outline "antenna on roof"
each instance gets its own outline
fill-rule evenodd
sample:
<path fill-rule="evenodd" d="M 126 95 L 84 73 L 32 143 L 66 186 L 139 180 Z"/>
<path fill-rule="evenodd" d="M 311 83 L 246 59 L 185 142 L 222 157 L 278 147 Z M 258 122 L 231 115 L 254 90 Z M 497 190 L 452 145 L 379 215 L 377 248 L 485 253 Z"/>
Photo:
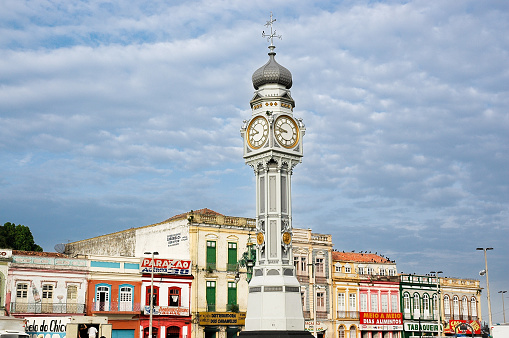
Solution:
<path fill-rule="evenodd" d="M 58 253 L 65 253 L 65 248 L 66 244 L 64 243 L 59 243 L 61 244 L 57 244 L 54 246 L 54 250 Z"/>

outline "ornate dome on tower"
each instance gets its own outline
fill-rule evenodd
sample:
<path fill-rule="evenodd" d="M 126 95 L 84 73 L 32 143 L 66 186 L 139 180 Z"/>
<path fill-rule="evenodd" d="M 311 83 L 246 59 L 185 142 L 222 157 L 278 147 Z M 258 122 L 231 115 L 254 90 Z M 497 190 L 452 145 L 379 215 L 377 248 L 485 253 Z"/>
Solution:
<path fill-rule="evenodd" d="M 252 82 L 255 89 L 258 90 L 260 86 L 271 83 L 279 84 L 284 85 L 289 90 L 292 86 L 292 75 L 290 71 L 276 62 L 275 57 L 276 53 L 272 51 L 268 53 L 269 57 L 269 60 L 266 64 L 255 71 L 252 76 Z"/>

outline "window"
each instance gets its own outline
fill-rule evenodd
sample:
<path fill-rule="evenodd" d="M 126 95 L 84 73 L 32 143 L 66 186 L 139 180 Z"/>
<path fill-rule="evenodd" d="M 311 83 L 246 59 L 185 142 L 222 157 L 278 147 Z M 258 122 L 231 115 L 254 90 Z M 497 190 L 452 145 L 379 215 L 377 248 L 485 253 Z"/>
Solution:
<path fill-rule="evenodd" d="M 444 312 L 446 316 L 450 316 L 450 299 L 448 295 L 445 295 L 444 298 Z"/>
<path fill-rule="evenodd" d="M 371 295 L 371 312 L 378 312 L 378 295 L 373 293 Z"/>
<path fill-rule="evenodd" d="M 110 294 L 110 286 L 101 285 L 97 285 L 96 288 L 96 296 L 95 303 L 96 301 L 95 311 L 109 311 L 109 307 L 110 303 L 109 304 Z"/>
<path fill-rule="evenodd" d="M 232 310 L 232 306 L 236 306 L 237 304 L 237 284 L 234 282 L 228 282 L 228 306 L 230 309 L 228 310 Z"/>
<path fill-rule="evenodd" d="M 420 297 L 418 293 L 415 293 L 413 299 L 414 304 L 413 308 L 414 310 L 413 317 L 416 318 L 420 318 Z"/>
<path fill-rule="evenodd" d="M 42 287 L 42 297 L 43 301 L 46 300 L 50 301 L 53 297 L 53 288 L 54 288 L 52 284 L 43 284 Z"/>
<path fill-rule="evenodd" d="M 338 338 L 345 338 L 345 330 L 344 326 L 340 326 L 338 330 Z"/>
<path fill-rule="evenodd" d="M 391 312 L 399 312 L 398 309 L 398 295 L 396 294 L 391 294 Z"/>
<path fill-rule="evenodd" d="M 324 258 L 317 258 L 315 259 L 316 269 L 316 275 L 319 276 L 323 276 L 325 275 L 324 262 Z"/>
<path fill-rule="evenodd" d="M 433 294 L 433 304 L 432 302 L 433 310 L 433 314 L 435 319 L 438 318 L 438 298 L 437 294 Z"/>
<path fill-rule="evenodd" d="M 360 311 L 362 312 L 366 312 L 368 311 L 367 300 L 367 294 L 363 293 L 361 294 L 360 295 Z"/>
<path fill-rule="evenodd" d="M 367 269 L 367 273 L 368 275 L 372 275 L 373 273 L 373 268 L 372 267 L 368 267 Z"/>
<path fill-rule="evenodd" d="M 346 264 L 348 265 L 345 265 L 345 273 L 351 273 L 351 269 L 350 265 Z"/>
<path fill-rule="evenodd" d="M 133 296 L 133 288 L 129 286 L 121 286 L 119 290 L 119 311 L 132 311 L 133 309 L 133 302 L 132 304 Z"/>
<path fill-rule="evenodd" d="M 68 285 L 67 288 L 67 302 L 76 302 L 77 298 L 77 286 L 75 285 Z"/>
<path fill-rule="evenodd" d="M 381 297 L 381 312 L 388 312 L 388 295 L 386 294 L 382 294 Z"/>
<path fill-rule="evenodd" d="M 215 312 L 216 304 L 216 282 L 214 281 L 207 281 L 206 284 L 206 290 L 207 310 L 209 312 Z"/>
<path fill-rule="evenodd" d="M 19 283 L 17 284 L 16 293 L 16 297 L 18 301 L 22 299 L 25 300 L 27 300 L 28 283 Z"/>
<path fill-rule="evenodd" d="M 170 287 L 168 290 L 168 305 L 171 306 L 177 307 L 181 306 L 181 288 L 175 287 Z"/>
<path fill-rule="evenodd" d="M 349 296 L 349 311 L 355 311 L 357 310 L 356 301 L 356 294 L 354 293 L 350 293 Z"/>
<path fill-rule="evenodd" d="M 395 270 L 393 269 L 389 269 L 388 272 L 389 272 L 389 276 L 395 276 Z"/>
<path fill-rule="evenodd" d="M 477 302 L 475 297 L 472 297 L 470 303 L 471 312 L 471 316 L 476 317 L 477 315 Z"/>
<path fill-rule="evenodd" d="M 216 242 L 214 241 L 207 241 L 206 260 L 206 266 L 207 270 L 215 270 L 216 268 Z"/>
<path fill-rule="evenodd" d="M 364 271 L 364 267 L 358 267 L 358 274 L 362 275 L 365 274 Z"/>
<path fill-rule="evenodd" d="M 465 295 L 462 299 L 462 314 L 464 317 L 463 319 L 468 319 L 466 318 L 465 317 L 468 317 L 468 300 L 466 296 Z"/>
<path fill-rule="evenodd" d="M 406 313 L 410 313 L 410 295 L 407 293 L 405 293 L 404 296 L 404 305 L 403 303 L 404 308 L 404 312 Z"/>
<path fill-rule="evenodd" d="M 153 286 L 153 291 L 152 295 L 153 301 L 153 306 L 158 306 L 159 304 L 158 299 L 159 301 L 159 287 L 157 286 Z M 146 305 L 149 306 L 150 306 L 150 301 L 151 287 L 149 284 L 146 288 Z"/>
<path fill-rule="evenodd" d="M 341 272 L 341 265 L 337 264 L 339 265 L 335 265 L 335 272 Z"/>
<path fill-rule="evenodd" d="M 456 317 L 459 315 L 459 300 L 458 296 L 454 296 L 453 299 L 453 315 L 455 316 L 455 320 L 457 318 L 459 319 L 459 317 Z"/>
<path fill-rule="evenodd" d="M 317 305 L 317 310 L 320 311 L 324 311 L 325 309 L 325 292 L 321 291 L 320 291 L 316 293 Z"/>
<path fill-rule="evenodd" d="M 345 294 L 343 293 L 339 293 L 338 296 L 338 311 L 345 311 L 345 305 L 346 307 L 345 300 Z"/>
<path fill-rule="evenodd" d="M 423 314 L 425 319 L 428 318 L 430 311 L 429 296 L 428 294 L 424 294 L 423 297 Z"/>
<path fill-rule="evenodd" d="M 380 268 L 379 271 L 379 275 L 381 276 L 385 276 L 386 274 L 386 270 L 384 268 Z"/>
<path fill-rule="evenodd" d="M 229 242 L 228 245 L 228 257 L 227 270 L 230 271 L 235 271 L 237 263 L 237 243 Z"/>
<path fill-rule="evenodd" d="M 305 256 L 294 256 L 294 264 L 297 276 L 298 275 L 305 275 L 307 272 L 307 260 Z"/>
<path fill-rule="evenodd" d="M 357 337 L 356 330 L 356 328 L 353 324 L 350 328 L 350 338 L 353 338 Z"/>

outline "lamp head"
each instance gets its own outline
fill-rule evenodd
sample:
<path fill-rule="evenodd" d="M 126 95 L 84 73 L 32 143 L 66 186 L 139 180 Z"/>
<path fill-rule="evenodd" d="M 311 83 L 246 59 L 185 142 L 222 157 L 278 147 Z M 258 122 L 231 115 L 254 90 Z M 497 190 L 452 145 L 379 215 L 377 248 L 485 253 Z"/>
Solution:
<path fill-rule="evenodd" d="M 479 274 L 480 276 L 484 276 L 486 274 L 486 270 L 484 269 L 480 271 Z"/>

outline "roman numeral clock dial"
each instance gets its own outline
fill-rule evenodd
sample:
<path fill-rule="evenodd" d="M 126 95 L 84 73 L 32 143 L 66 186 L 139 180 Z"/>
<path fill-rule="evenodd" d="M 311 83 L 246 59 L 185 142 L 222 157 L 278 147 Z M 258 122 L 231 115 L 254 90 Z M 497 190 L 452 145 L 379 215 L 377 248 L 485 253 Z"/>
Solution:
<path fill-rule="evenodd" d="M 258 149 L 262 147 L 268 139 L 269 131 L 269 126 L 268 122 L 265 118 L 261 116 L 256 116 L 250 123 L 247 129 L 247 140 L 250 147 L 254 149 Z"/>
<path fill-rule="evenodd" d="M 297 125 L 295 121 L 288 116 L 284 115 L 277 118 L 275 122 L 274 128 L 274 132 L 276 139 L 280 145 L 286 148 L 293 148 L 297 143 L 299 139 L 299 130 Z"/>

